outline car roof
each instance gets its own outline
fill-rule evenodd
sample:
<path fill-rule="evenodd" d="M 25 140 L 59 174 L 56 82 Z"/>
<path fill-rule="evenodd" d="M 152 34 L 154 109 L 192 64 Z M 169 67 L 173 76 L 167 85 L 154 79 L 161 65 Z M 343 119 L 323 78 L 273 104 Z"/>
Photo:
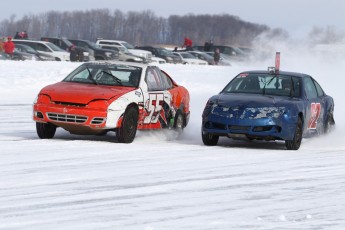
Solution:
<path fill-rule="evenodd" d="M 97 39 L 97 41 L 104 41 L 115 42 L 124 43 L 127 41 L 122 40 L 118 40 L 106 39 Z"/>
<path fill-rule="evenodd" d="M 100 60 L 98 61 L 92 61 L 84 63 L 86 64 L 113 64 L 124 65 L 128 65 L 143 68 L 147 68 L 149 66 L 156 66 L 156 65 L 149 63 L 142 63 L 132 62 L 128 62 L 112 60 Z"/>
<path fill-rule="evenodd" d="M 92 42 L 90 40 L 82 39 L 69 39 L 67 40 L 79 41 L 83 41 Z"/>
<path fill-rule="evenodd" d="M 38 43 L 45 44 L 49 44 L 52 42 L 38 40 L 34 40 L 20 39 L 13 39 L 13 42 L 17 41 L 21 42 L 25 42 Z"/>
<path fill-rule="evenodd" d="M 302 73 L 293 72 L 287 71 L 280 71 L 278 72 L 277 73 L 277 74 L 282 75 L 287 75 L 296 77 L 300 77 L 301 78 L 309 76 L 309 75 Z M 249 71 L 244 71 L 239 74 L 246 74 L 244 73 L 253 74 L 271 74 L 273 73 L 266 70 L 251 70 Z"/>

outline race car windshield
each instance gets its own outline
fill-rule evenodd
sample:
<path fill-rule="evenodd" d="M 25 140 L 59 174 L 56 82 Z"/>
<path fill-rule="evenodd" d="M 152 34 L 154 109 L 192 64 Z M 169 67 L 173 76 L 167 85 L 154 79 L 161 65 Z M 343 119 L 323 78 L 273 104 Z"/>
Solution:
<path fill-rule="evenodd" d="M 103 85 L 112 86 L 117 86 L 138 87 L 140 79 L 142 69 L 138 67 L 122 65 L 106 64 L 84 64 L 79 67 L 66 77 L 63 81 L 66 82 L 71 82 L 87 84 Z"/>
<path fill-rule="evenodd" d="M 300 79 L 296 77 L 293 77 L 285 75 L 259 74 L 255 74 L 241 73 L 230 82 L 224 89 L 221 93 L 240 93 L 257 94 L 272 95 L 283 96 L 300 97 Z"/>

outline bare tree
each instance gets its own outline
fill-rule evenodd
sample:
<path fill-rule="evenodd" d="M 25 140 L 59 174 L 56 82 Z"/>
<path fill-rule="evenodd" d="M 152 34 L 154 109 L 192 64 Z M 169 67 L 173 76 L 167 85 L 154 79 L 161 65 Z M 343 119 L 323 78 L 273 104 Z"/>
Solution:
<path fill-rule="evenodd" d="M 123 13 L 118 10 L 112 11 L 108 9 L 95 9 L 86 11 L 67 11 L 63 12 L 51 11 L 35 15 L 27 15 L 19 20 L 15 20 L 15 15 L 11 16 L 10 20 L 3 20 L 0 24 L 0 34 L 13 34 L 17 31 L 27 30 L 30 36 L 38 39 L 42 36 L 48 36 L 84 39 L 94 41 L 98 38 L 126 40 L 131 43 L 140 45 L 151 44 L 167 44 L 182 45 L 184 36 L 188 36 L 193 40 L 195 44 L 202 44 L 206 41 L 213 39 L 215 43 L 222 44 L 250 45 L 253 40 L 261 34 L 271 32 L 275 34 L 282 33 L 279 30 L 271 29 L 267 26 L 254 23 L 246 22 L 235 16 L 226 14 L 218 15 L 196 15 L 190 14 L 182 16 L 172 15 L 166 18 L 156 16 L 154 12 L 150 11 L 134 12 Z"/>

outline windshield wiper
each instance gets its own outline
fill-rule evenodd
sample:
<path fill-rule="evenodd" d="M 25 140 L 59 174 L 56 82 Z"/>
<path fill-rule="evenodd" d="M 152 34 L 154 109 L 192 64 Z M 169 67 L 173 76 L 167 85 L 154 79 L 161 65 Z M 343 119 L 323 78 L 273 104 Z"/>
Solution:
<path fill-rule="evenodd" d="M 98 85 L 97 81 L 93 78 L 91 72 L 88 67 L 85 68 L 88 70 L 89 74 L 88 79 L 90 79 L 94 84 Z"/>
<path fill-rule="evenodd" d="M 266 86 L 270 84 L 273 80 L 273 79 L 277 78 L 277 75 L 274 75 L 268 82 L 264 84 L 263 91 L 264 96 L 265 94 Z"/>
<path fill-rule="evenodd" d="M 107 74 L 113 78 L 118 84 L 122 86 L 123 85 L 121 80 L 112 74 L 103 70 L 100 72 L 103 73 Z"/>

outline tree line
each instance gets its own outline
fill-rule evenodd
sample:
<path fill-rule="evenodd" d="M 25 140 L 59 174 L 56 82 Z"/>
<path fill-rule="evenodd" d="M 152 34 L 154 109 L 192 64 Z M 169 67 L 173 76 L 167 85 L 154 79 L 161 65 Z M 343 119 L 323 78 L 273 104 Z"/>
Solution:
<path fill-rule="evenodd" d="M 19 31 L 27 31 L 30 38 L 34 38 L 38 39 L 43 36 L 60 37 L 64 37 L 76 39 L 83 39 L 94 41 L 98 38 L 124 40 L 136 45 L 159 44 L 167 44 L 182 45 L 184 36 L 193 39 L 193 44 L 197 44 L 201 45 L 212 39 L 215 44 L 229 44 L 245 46 L 250 46 L 254 39 L 264 33 L 270 33 L 274 35 L 280 36 L 285 33 L 279 29 L 272 29 L 265 25 L 243 21 L 238 17 L 229 14 L 213 15 L 197 15 L 191 14 L 180 16 L 176 15 L 172 15 L 167 18 L 156 16 L 153 11 L 132 12 L 124 13 L 120 10 L 98 9 L 83 11 L 67 11 L 63 12 L 51 11 L 35 15 L 34 14 L 26 15 L 19 19 L 14 15 L 7 19 L 0 22 L 0 36 L 12 36 Z"/>

